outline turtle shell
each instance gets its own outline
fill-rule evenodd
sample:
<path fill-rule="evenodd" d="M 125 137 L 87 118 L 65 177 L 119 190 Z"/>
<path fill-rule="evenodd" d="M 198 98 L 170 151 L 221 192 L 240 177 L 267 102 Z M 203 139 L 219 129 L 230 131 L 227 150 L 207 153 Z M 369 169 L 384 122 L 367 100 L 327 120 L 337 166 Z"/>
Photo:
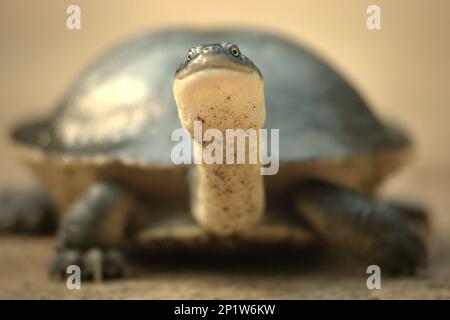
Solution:
<path fill-rule="evenodd" d="M 253 30 L 229 30 L 210 32 L 170 30 L 162 32 L 148 34 L 125 43 L 111 50 L 86 69 L 65 95 L 55 113 L 47 119 L 22 126 L 13 132 L 14 141 L 45 153 L 68 156 L 73 159 L 82 158 L 86 160 L 101 158 L 126 163 L 155 166 L 171 166 L 171 134 L 173 130 L 181 127 L 172 91 L 172 82 L 176 67 L 181 63 L 190 47 L 194 45 L 227 41 L 235 43 L 260 69 L 265 79 L 267 117 L 266 128 L 280 129 L 280 163 L 295 163 L 316 159 L 343 158 L 358 155 L 369 155 L 384 151 L 401 149 L 408 145 L 408 139 L 399 131 L 383 124 L 368 108 L 361 96 L 329 65 L 306 49 L 277 35 Z"/>
<path fill-rule="evenodd" d="M 170 246 L 188 248 L 211 247 L 242 248 L 242 243 L 266 247 L 267 243 L 274 243 L 276 252 L 286 245 L 305 246 L 314 242 L 314 236 L 293 217 L 285 214 L 283 199 L 292 186 L 304 178 L 316 177 L 369 193 L 386 176 L 401 164 L 410 141 L 401 131 L 384 124 L 370 111 L 361 96 L 330 66 L 306 49 L 280 36 L 256 30 L 226 30 L 210 32 L 179 30 L 148 34 L 125 43 L 111 50 L 86 69 L 66 93 L 51 117 L 18 126 L 11 134 L 13 144 L 38 177 L 49 190 L 62 212 L 70 206 L 80 193 L 98 180 L 107 179 L 119 179 L 134 190 L 169 201 L 152 201 L 150 209 L 140 216 L 152 219 L 150 223 L 138 222 L 140 228 L 126 245 L 132 248 L 142 247 L 147 250 Z M 187 166 L 174 166 L 169 155 L 175 143 L 170 140 L 173 130 L 181 127 L 172 91 L 174 72 L 192 46 L 223 41 L 233 42 L 257 65 L 265 79 L 266 129 L 279 129 L 279 143 L 280 169 L 277 175 L 266 177 L 267 214 L 259 225 L 238 238 L 216 240 L 196 224 L 189 212 L 187 201 L 189 193 L 185 177 Z M 172 210 L 167 206 L 173 203 L 176 208 Z"/>
<path fill-rule="evenodd" d="M 170 30 L 145 35 L 122 44 L 108 52 L 85 70 L 60 101 L 57 109 L 50 117 L 18 126 L 12 133 L 12 144 L 51 194 L 62 211 L 70 206 L 74 199 L 90 185 L 101 179 L 119 180 L 142 193 L 163 199 L 187 201 L 189 192 L 185 177 L 187 166 L 172 164 L 170 156 L 172 148 L 176 143 L 170 140 L 173 130 L 181 127 L 172 90 L 172 82 L 176 69 L 192 46 L 227 41 L 235 43 L 260 69 L 265 79 L 266 128 L 279 129 L 279 173 L 266 177 L 266 199 L 279 200 L 301 179 L 314 177 L 369 193 L 387 176 L 404 162 L 409 140 L 401 131 L 384 124 L 371 112 L 362 98 L 333 68 L 306 49 L 280 36 L 256 30 L 226 30 L 210 32 L 179 30 Z"/>

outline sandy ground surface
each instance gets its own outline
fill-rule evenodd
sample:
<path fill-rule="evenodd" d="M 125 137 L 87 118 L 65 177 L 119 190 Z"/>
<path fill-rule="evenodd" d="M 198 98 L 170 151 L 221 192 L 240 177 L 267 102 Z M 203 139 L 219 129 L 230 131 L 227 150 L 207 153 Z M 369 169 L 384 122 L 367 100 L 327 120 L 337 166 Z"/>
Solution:
<path fill-rule="evenodd" d="M 107 6 L 100 1 L 77 1 L 82 8 L 83 20 L 82 31 L 70 32 L 65 27 L 65 9 L 71 1 L 45 1 L 35 2 L 2 0 L 0 12 L 0 42 L 4 44 L 0 53 L 0 88 L 0 187 L 29 184 L 34 182 L 15 158 L 6 150 L 4 136 L 11 125 L 32 115 L 48 112 L 82 67 L 111 44 L 132 34 L 165 26 L 190 25 L 203 27 L 221 25 L 252 25 L 283 32 L 313 48 L 345 74 L 359 89 L 380 116 L 395 120 L 410 132 L 416 144 L 416 153 L 411 165 L 387 182 L 380 191 L 381 196 L 409 200 L 423 204 L 429 209 L 432 220 L 432 234 L 429 240 L 430 256 L 428 269 L 420 276 L 409 278 L 382 278 L 382 290 L 371 291 L 366 289 L 366 271 L 344 259 L 328 257 L 307 266 L 288 262 L 268 268 L 261 267 L 185 265 L 181 263 L 166 265 L 147 264 L 138 266 L 130 279 L 99 284 L 83 283 L 80 291 L 69 291 L 63 283 L 47 278 L 46 266 L 53 253 L 53 238 L 0 236 L 0 298 L 129 298 L 133 299 L 166 298 L 291 298 L 450 298 L 450 147 L 449 105 L 450 97 L 450 38 L 449 1 L 376 1 L 382 8 L 383 26 L 382 31 L 370 32 L 365 26 L 366 8 L 370 1 L 354 1 L 341 8 L 339 1 L 265 1 L 251 0 L 240 3 L 238 11 L 233 0 L 218 4 L 208 1 L 133 1 L 126 9 L 121 1 L 109 1 Z"/>
<path fill-rule="evenodd" d="M 418 172 L 416 175 L 407 175 L 401 189 L 426 190 L 429 195 L 427 203 L 436 208 L 432 212 L 433 232 L 429 241 L 430 255 L 429 268 L 415 277 L 395 278 L 382 277 L 382 290 L 368 290 L 366 286 L 367 276 L 361 266 L 341 257 L 325 255 L 321 258 L 305 264 L 300 261 L 285 261 L 268 266 L 251 264 L 245 265 L 235 264 L 218 266 L 199 263 L 141 263 L 133 265 L 131 278 L 99 284 L 82 283 L 82 290 L 68 290 L 63 282 L 49 279 L 46 272 L 46 267 L 53 254 L 54 239 L 50 237 L 30 237 L 4 236 L 0 237 L 0 298 L 58 298 L 68 299 L 91 298 L 159 299 L 332 299 L 336 298 L 367 299 L 450 299 L 450 223 L 446 210 L 450 205 L 447 191 L 450 187 L 447 181 L 439 181 L 440 174 L 436 173 L 436 180 L 423 178 Z"/>

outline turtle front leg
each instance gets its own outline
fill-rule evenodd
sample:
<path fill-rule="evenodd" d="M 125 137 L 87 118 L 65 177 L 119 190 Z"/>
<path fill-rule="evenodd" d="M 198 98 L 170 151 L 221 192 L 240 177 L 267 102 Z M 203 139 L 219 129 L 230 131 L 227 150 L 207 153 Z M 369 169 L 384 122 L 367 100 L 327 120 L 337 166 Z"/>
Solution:
<path fill-rule="evenodd" d="M 297 211 L 311 226 L 326 243 L 349 250 L 368 264 L 377 264 L 384 270 L 392 274 L 398 274 L 403 273 L 412 274 L 426 264 L 426 249 L 423 234 L 418 230 L 426 230 L 427 221 L 426 214 L 421 210 L 409 206 L 373 200 L 351 190 L 324 182 L 310 181 L 300 185 L 295 195 L 294 204 Z"/>
<path fill-rule="evenodd" d="M 0 194 L 0 233 L 23 233 L 46 234 L 55 232 L 58 218 L 56 209 L 48 194 L 42 189 L 36 188 L 28 191 L 5 191 Z"/>
<path fill-rule="evenodd" d="M 65 277 L 68 265 L 78 265 L 81 269 L 82 278 L 100 281 L 104 278 L 114 278 L 122 276 L 124 269 L 124 262 L 120 254 L 116 249 L 124 237 L 129 216 L 134 207 L 135 200 L 132 194 L 123 186 L 114 182 L 99 182 L 92 186 L 83 194 L 78 199 L 64 216 L 59 232 L 57 255 L 50 267 L 50 274 Z"/>

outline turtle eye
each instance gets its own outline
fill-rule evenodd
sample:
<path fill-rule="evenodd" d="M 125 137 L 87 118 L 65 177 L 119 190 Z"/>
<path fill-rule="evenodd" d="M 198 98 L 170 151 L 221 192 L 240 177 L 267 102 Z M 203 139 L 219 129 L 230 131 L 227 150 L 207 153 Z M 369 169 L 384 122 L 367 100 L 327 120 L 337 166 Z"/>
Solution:
<path fill-rule="evenodd" d="M 229 49 L 231 54 L 236 57 L 239 57 L 240 53 L 239 49 L 237 48 L 238 47 L 234 45 L 229 48 L 231 49 Z"/>
<path fill-rule="evenodd" d="M 189 61 L 193 58 L 193 56 L 194 54 L 192 50 L 191 50 L 187 53 L 186 60 Z"/>

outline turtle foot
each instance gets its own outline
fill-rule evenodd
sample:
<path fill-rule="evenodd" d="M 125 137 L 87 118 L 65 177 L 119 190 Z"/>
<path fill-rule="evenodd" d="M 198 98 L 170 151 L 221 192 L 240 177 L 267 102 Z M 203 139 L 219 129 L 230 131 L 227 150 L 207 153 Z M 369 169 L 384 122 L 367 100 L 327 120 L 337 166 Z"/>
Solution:
<path fill-rule="evenodd" d="M 37 233 L 46 234 L 55 232 L 57 223 L 57 215 L 56 210 L 51 201 L 47 193 L 41 190 L 33 190 L 25 192 L 6 191 L 0 194 L 0 233 Z"/>
<path fill-rule="evenodd" d="M 96 282 L 100 282 L 104 280 L 119 278 L 124 276 L 125 270 L 125 262 L 121 253 L 114 249 L 107 249 L 93 248 L 86 251 L 83 251 L 71 249 L 66 249 L 59 251 L 50 265 L 49 270 L 50 275 L 54 278 L 66 279 L 69 267 L 74 265 L 79 267 L 81 272 L 81 279 L 86 280 L 91 280 Z"/>

